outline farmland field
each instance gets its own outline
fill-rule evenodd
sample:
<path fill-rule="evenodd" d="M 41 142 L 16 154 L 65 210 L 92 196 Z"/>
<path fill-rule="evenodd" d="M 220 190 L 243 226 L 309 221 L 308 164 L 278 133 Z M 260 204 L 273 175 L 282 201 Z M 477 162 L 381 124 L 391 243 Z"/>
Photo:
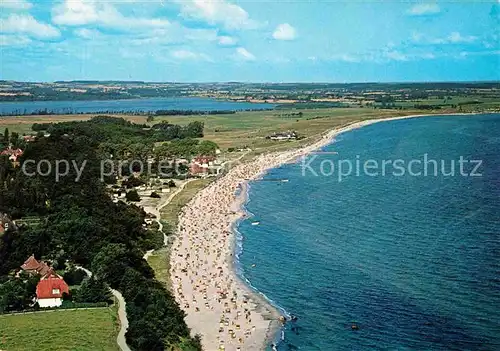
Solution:
<path fill-rule="evenodd" d="M 11 315 L 0 315 L 0 350 L 12 351 L 17 350 L 63 351 L 71 350 L 75 351 L 98 350 L 119 350 L 116 341 L 119 326 L 116 309 L 112 308 L 95 308 L 91 309 L 61 310 Z"/>
<path fill-rule="evenodd" d="M 176 124 L 184 125 L 196 120 L 205 122 L 205 139 L 212 140 L 219 144 L 221 148 L 236 147 L 246 145 L 250 147 L 264 147 L 271 146 L 275 144 L 263 138 L 274 131 L 287 130 L 295 130 L 300 134 L 307 137 L 320 133 L 328 129 L 357 120 L 423 113 L 422 111 L 404 110 L 406 111 L 372 109 L 364 108 L 330 108 L 326 109 L 248 111 L 238 112 L 234 114 L 179 116 L 156 116 L 153 122 L 146 123 L 146 116 L 115 115 L 118 117 L 122 117 L 134 123 L 151 124 L 167 121 Z M 96 115 L 90 114 L 86 115 L 58 115 L 36 116 L 16 116 L 0 117 L 0 130 L 7 128 L 12 132 L 24 133 L 33 133 L 31 126 L 35 123 L 53 123 L 69 121 L 87 120 Z"/>

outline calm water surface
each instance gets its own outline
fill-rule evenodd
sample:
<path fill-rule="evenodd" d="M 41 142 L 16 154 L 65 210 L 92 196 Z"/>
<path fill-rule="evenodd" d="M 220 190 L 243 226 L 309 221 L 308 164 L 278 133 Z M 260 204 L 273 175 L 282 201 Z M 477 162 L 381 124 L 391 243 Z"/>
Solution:
<path fill-rule="evenodd" d="M 256 217 L 239 223 L 243 251 L 239 255 L 241 274 L 256 288 L 286 312 L 299 316 L 294 332 L 288 324 L 278 350 L 500 350 L 500 114 L 475 116 L 428 117 L 378 123 L 340 135 L 335 143 L 325 147 L 324 151 L 336 151 L 338 155 L 321 155 L 312 164 L 313 168 L 323 160 L 355 159 L 396 160 L 423 159 L 424 153 L 431 159 L 452 161 L 460 158 L 482 160 L 481 177 L 447 176 L 373 176 L 364 175 L 348 177 L 339 182 L 336 174 L 329 176 L 302 175 L 300 163 L 287 165 L 270 171 L 265 178 L 286 178 L 290 182 L 256 181 L 251 184 L 247 209 Z M 353 323 L 359 326 L 359 331 L 350 330 Z M 261 221 L 259 226 L 250 225 L 253 220 Z"/>
<path fill-rule="evenodd" d="M 230 110 L 235 111 L 251 109 L 272 109 L 275 104 L 259 103 L 236 102 L 217 100 L 208 98 L 184 97 L 177 98 L 161 98 L 118 100 L 75 101 L 39 101 L 17 102 L 0 102 L 0 114 L 29 114 L 33 112 L 46 109 L 51 112 L 58 113 L 91 113 L 107 111 L 123 112 L 167 110 L 194 110 L 201 111 Z"/>

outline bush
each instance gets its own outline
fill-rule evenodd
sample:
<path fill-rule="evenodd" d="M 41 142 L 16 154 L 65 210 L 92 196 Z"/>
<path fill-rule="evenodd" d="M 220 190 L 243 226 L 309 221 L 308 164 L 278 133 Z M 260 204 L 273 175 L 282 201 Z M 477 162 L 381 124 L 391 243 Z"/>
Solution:
<path fill-rule="evenodd" d="M 122 184 L 124 186 L 127 188 L 131 188 L 143 185 L 144 183 L 144 181 L 140 179 L 133 176 L 130 176 L 128 179 L 123 181 Z"/>
<path fill-rule="evenodd" d="M 87 277 L 86 273 L 83 270 L 72 268 L 71 269 L 65 272 L 63 276 L 63 278 L 68 285 L 80 285 L 85 278 Z"/>
<path fill-rule="evenodd" d="M 140 201 L 140 197 L 136 190 L 132 190 L 126 193 L 126 200 L 134 202 L 136 202 Z"/>
<path fill-rule="evenodd" d="M 158 193 L 154 192 L 152 192 L 150 196 L 152 198 L 159 198 L 161 197 Z"/>
<path fill-rule="evenodd" d="M 82 286 L 74 294 L 74 301 L 80 303 L 97 303 L 102 302 L 109 303 L 112 297 L 109 289 L 107 285 L 101 280 L 91 277 L 83 282 Z"/>
<path fill-rule="evenodd" d="M 164 245 L 164 238 L 163 233 L 156 229 L 151 228 L 151 229 L 147 231 L 144 237 L 139 241 L 139 245 L 142 249 L 146 251 L 149 250 L 156 250 L 162 248 Z"/>

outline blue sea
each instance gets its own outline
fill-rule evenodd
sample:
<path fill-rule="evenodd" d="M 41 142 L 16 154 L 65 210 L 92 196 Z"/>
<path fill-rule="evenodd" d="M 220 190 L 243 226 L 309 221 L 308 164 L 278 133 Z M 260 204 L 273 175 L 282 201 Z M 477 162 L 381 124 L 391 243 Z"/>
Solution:
<path fill-rule="evenodd" d="M 0 102 L 0 114 L 29 114 L 40 111 L 45 109 L 51 113 L 86 113 L 109 112 L 134 112 L 139 111 L 144 112 L 160 110 L 190 110 L 203 111 L 226 110 L 236 111 L 254 109 L 272 109 L 276 104 L 239 102 L 219 100 L 207 98 L 187 97 L 170 97 L 168 98 L 154 98 L 117 100 L 73 101 L 30 101 L 8 102 Z"/>
<path fill-rule="evenodd" d="M 296 322 L 287 324 L 283 336 L 278 335 L 278 350 L 500 350 L 500 114 L 486 114 L 473 116 L 437 116 L 382 122 L 344 133 L 321 151 L 327 151 L 269 171 L 264 180 L 251 182 L 246 209 L 255 217 L 240 222 L 238 229 L 242 247 L 239 257 L 240 275 L 285 313 L 299 317 Z M 369 159 L 372 165 L 367 172 L 362 169 L 340 179 L 330 168 L 341 160 L 364 163 Z M 388 166 L 383 176 L 380 165 L 385 160 L 399 160 L 407 167 L 405 173 Z M 374 175 L 375 163 L 379 164 L 378 175 Z M 424 176 L 424 156 L 428 166 Z M 437 161 L 437 175 L 432 161 Z M 288 182 L 272 181 L 287 178 Z"/>

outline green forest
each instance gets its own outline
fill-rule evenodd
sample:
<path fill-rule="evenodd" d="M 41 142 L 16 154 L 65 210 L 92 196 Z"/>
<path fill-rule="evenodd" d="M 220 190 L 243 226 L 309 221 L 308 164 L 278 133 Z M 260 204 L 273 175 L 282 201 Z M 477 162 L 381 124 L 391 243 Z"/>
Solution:
<path fill-rule="evenodd" d="M 75 169 L 69 169 L 69 176 L 56 181 L 53 175 L 28 177 L 21 171 L 21 167 L 14 167 L 5 155 L 0 158 L 0 213 L 6 213 L 11 219 L 38 218 L 35 225 L 19 225 L 0 234 L 0 310 L 8 311 L 25 308 L 34 290 L 32 280 L 13 289 L 13 273 L 31 254 L 58 265 L 68 261 L 89 268 L 98 279 L 122 293 L 126 301 L 127 313 L 130 325 L 126 336 L 128 345 L 135 350 L 201 350 L 200 338 L 191 338 L 190 332 L 184 321 L 184 314 L 173 297 L 155 277 L 152 270 L 142 258 L 145 252 L 157 245 L 151 238 L 155 234 L 143 227 L 146 214 L 141 208 L 121 202 L 113 203 L 104 183 L 100 181 L 100 162 L 106 154 L 103 150 L 113 145 L 140 144 L 151 147 L 155 141 L 176 141 L 203 136 L 203 124 L 195 121 L 184 128 L 166 123 L 146 130 L 142 125 L 135 125 L 118 118 L 98 117 L 89 121 L 36 126 L 36 130 L 49 132 L 50 136 L 38 136 L 35 141 L 22 145 L 25 149 L 21 160 L 47 160 L 51 163 L 61 159 L 82 161 L 88 160 L 79 182 L 75 182 Z M 79 296 L 80 300 L 85 300 L 89 290 L 102 291 L 102 286 L 92 280 L 87 282 Z M 0 139 L 0 144 L 8 145 L 13 137 L 7 133 Z"/>

